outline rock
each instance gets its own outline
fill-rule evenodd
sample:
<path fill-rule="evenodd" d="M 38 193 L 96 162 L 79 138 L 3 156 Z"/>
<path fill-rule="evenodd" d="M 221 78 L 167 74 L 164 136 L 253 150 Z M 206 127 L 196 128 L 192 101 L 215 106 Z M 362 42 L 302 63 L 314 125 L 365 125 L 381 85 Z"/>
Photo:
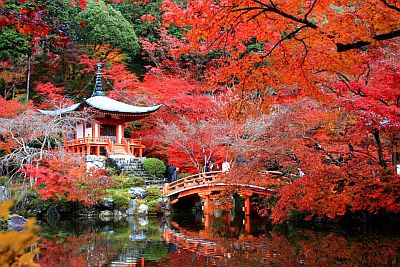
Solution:
<path fill-rule="evenodd" d="M 129 204 L 129 208 L 126 210 L 126 214 L 129 216 L 131 216 L 135 215 L 137 206 L 137 203 L 135 199 L 132 199 Z"/>
<path fill-rule="evenodd" d="M 129 236 L 130 240 L 135 241 L 137 241 L 142 240 L 146 238 L 146 235 L 144 231 L 142 230 L 137 233 L 132 234 Z"/>
<path fill-rule="evenodd" d="M 8 221 L 8 230 L 22 231 L 24 228 L 25 224 L 27 221 L 28 220 L 23 217 L 18 215 L 13 214 L 15 215 L 11 215 Z"/>
<path fill-rule="evenodd" d="M 114 216 L 114 218 L 120 218 L 124 217 L 123 213 L 119 210 L 114 210 L 113 214 Z"/>
<path fill-rule="evenodd" d="M 132 199 L 129 204 L 129 207 L 134 209 L 135 210 L 137 206 L 137 203 L 135 199 Z"/>
<path fill-rule="evenodd" d="M 138 224 L 143 227 L 147 225 L 148 224 L 148 220 L 147 217 L 139 217 L 138 220 Z"/>
<path fill-rule="evenodd" d="M 0 186 L 0 203 L 4 202 L 5 201 L 10 198 L 10 197 L 8 193 L 7 188 L 4 186 Z"/>
<path fill-rule="evenodd" d="M 110 221 L 112 216 L 112 212 L 107 210 L 103 211 L 101 211 L 99 217 L 102 221 Z"/>
<path fill-rule="evenodd" d="M 52 226 L 56 226 L 61 217 L 60 213 L 58 211 L 55 207 L 50 207 L 47 211 L 47 220 L 48 224 Z"/>
<path fill-rule="evenodd" d="M 104 208 L 111 209 L 112 209 L 114 205 L 114 201 L 113 198 L 106 198 L 102 201 L 101 205 L 102 204 Z"/>
<path fill-rule="evenodd" d="M 126 215 L 130 216 L 134 216 L 135 214 L 135 209 L 131 208 L 128 208 L 126 211 Z"/>
<path fill-rule="evenodd" d="M 148 211 L 148 206 L 144 204 L 141 204 L 138 209 L 138 214 L 139 216 L 143 216 L 147 215 Z"/>
<path fill-rule="evenodd" d="M 114 229 L 112 225 L 111 224 L 107 224 L 103 227 L 103 231 L 111 234 L 114 233 Z"/>
<path fill-rule="evenodd" d="M 143 198 L 146 194 L 146 193 L 145 189 L 138 187 L 132 187 L 127 191 L 135 198 Z"/>

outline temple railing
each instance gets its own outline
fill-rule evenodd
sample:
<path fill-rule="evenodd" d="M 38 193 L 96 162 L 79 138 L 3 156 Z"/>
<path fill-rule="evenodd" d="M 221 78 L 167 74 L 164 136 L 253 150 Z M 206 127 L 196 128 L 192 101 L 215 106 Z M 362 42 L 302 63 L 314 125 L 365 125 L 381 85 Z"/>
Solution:
<path fill-rule="evenodd" d="M 142 146 L 142 141 L 140 137 L 139 139 L 127 138 L 123 137 L 122 139 L 122 143 L 125 144 L 125 143 L 129 146 Z"/>
<path fill-rule="evenodd" d="M 110 138 L 105 139 L 107 140 L 107 152 L 110 153 L 113 151 L 114 151 L 114 144 Z"/>
<path fill-rule="evenodd" d="M 87 137 L 74 139 L 72 140 L 64 141 L 64 147 L 69 151 L 84 154 L 95 153 L 90 151 L 93 147 L 98 150 L 102 147 L 106 149 L 108 155 L 109 154 L 114 153 L 115 141 L 112 136 L 107 136 L 93 137 L 89 136 Z M 124 147 L 125 151 L 130 154 L 138 157 L 142 157 L 143 151 L 145 147 L 141 142 L 141 139 L 122 138 L 121 143 Z M 100 154 L 97 151 L 96 154 Z"/>
<path fill-rule="evenodd" d="M 109 138 L 109 137 L 102 136 L 100 137 L 89 137 L 79 138 L 67 141 L 64 142 L 64 146 L 67 146 L 82 145 L 94 143 L 93 144 L 99 143 L 103 143 L 104 144 L 108 142 Z"/>

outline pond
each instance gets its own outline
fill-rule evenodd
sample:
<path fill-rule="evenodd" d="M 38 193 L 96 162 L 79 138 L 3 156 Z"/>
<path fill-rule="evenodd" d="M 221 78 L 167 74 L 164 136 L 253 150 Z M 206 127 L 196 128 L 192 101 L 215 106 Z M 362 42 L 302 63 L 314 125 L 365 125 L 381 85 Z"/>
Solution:
<path fill-rule="evenodd" d="M 42 221 L 41 238 L 39 245 L 42 254 L 37 260 L 42 266 L 61 267 L 76 266 L 224 266 L 353 266 L 393 266 L 400 265 L 400 236 L 398 226 L 390 226 L 347 228 L 340 227 L 325 229 L 300 228 L 289 225 L 274 227 L 261 218 L 253 217 L 245 218 L 231 214 L 220 214 L 204 217 L 188 213 L 170 218 L 147 217 L 143 218 L 128 218 L 118 221 L 109 222 L 78 219 L 80 220 L 63 221 L 51 226 Z"/>

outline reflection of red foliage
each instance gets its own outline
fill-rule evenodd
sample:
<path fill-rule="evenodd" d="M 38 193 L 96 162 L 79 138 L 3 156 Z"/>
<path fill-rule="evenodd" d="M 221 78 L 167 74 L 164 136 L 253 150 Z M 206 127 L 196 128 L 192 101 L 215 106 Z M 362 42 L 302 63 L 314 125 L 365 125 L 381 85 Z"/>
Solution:
<path fill-rule="evenodd" d="M 37 263 L 44 267 L 71 266 L 77 267 L 84 266 L 96 266 L 104 260 L 104 255 L 107 255 L 110 248 L 104 245 L 103 239 L 100 235 L 93 233 L 85 233 L 79 237 L 73 236 L 68 237 L 62 242 L 56 239 L 50 240 L 44 238 L 40 241 L 39 246 L 41 250 L 41 255 Z"/>

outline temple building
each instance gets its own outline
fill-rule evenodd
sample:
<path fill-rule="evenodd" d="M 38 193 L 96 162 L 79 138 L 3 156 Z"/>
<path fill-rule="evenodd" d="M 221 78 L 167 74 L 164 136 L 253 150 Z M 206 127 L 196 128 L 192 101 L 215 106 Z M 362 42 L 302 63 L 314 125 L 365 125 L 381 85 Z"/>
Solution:
<path fill-rule="evenodd" d="M 54 116 L 59 115 L 66 115 L 75 111 L 86 111 L 90 114 L 92 118 L 90 122 L 77 124 L 73 132 L 64 133 L 64 147 L 66 151 L 71 152 L 78 153 L 85 156 L 125 157 L 142 157 L 145 146 L 141 143 L 141 139 L 124 138 L 124 128 L 126 123 L 141 119 L 158 110 L 163 105 L 157 105 L 149 107 L 143 107 L 126 104 L 107 97 L 103 91 L 102 86 L 101 65 L 97 64 L 98 69 L 96 76 L 96 81 L 95 90 L 90 98 L 85 99 L 81 102 L 65 108 L 51 111 L 39 110 L 42 114 Z"/>

